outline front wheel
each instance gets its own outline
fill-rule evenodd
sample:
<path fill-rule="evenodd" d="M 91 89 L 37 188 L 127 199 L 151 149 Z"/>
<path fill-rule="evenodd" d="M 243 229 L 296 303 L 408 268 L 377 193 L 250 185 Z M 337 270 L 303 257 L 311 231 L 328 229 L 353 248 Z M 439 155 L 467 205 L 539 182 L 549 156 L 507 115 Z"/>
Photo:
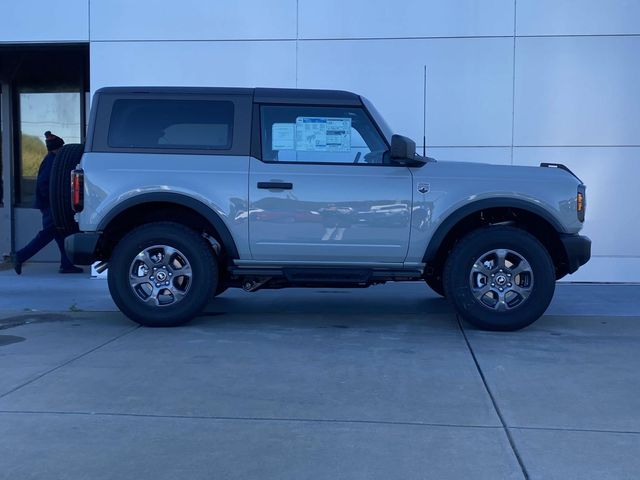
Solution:
<path fill-rule="evenodd" d="M 506 331 L 518 330 L 531 324 L 545 312 L 553 296 L 555 288 L 555 272 L 553 263 L 546 249 L 534 236 L 518 228 L 507 226 L 492 226 L 479 229 L 466 236 L 455 246 L 446 262 L 444 273 L 444 287 L 447 298 L 452 302 L 461 316 L 466 320 L 482 329 Z"/>
<path fill-rule="evenodd" d="M 194 231 L 180 224 L 169 222 L 157 222 L 140 226 L 125 236 L 117 245 L 112 254 L 108 274 L 108 284 L 111 295 L 118 308 L 132 320 L 142 325 L 154 327 L 166 327 L 182 325 L 200 313 L 205 307 L 217 287 L 218 272 L 217 263 L 212 251 L 204 239 Z"/>
<path fill-rule="evenodd" d="M 428 286 L 432 291 L 440 296 L 445 297 L 442 274 L 441 272 L 435 272 L 430 275 L 425 275 L 424 279 Z"/>

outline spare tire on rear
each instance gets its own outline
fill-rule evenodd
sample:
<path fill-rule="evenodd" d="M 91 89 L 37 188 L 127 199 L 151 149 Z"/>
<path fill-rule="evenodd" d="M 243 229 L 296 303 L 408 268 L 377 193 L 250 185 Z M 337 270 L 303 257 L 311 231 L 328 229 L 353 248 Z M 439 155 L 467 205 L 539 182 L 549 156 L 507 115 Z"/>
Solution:
<path fill-rule="evenodd" d="M 50 205 L 54 224 L 58 230 L 64 235 L 69 235 L 78 231 L 78 226 L 74 218 L 74 213 L 72 208 L 71 191 L 71 172 L 80 162 L 84 149 L 84 144 L 65 144 L 58 152 L 55 157 L 52 168 L 50 182 Z"/>

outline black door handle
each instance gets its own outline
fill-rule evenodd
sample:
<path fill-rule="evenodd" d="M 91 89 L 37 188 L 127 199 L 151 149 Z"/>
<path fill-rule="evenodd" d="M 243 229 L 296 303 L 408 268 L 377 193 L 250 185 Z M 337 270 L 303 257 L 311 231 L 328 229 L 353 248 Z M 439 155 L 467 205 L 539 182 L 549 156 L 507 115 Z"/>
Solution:
<path fill-rule="evenodd" d="M 290 190 L 294 187 L 292 183 L 284 182 L 258 182 L 256 186 L 260 189 L 273 189 Z"/>

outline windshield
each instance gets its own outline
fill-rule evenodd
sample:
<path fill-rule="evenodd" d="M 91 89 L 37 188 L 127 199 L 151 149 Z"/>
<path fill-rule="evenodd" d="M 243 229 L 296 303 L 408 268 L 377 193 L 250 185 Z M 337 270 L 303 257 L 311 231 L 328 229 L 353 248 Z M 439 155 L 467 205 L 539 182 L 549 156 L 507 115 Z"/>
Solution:
<path fill-rule="evenodd" d="M 372 117 L 386 139 L 388 144 L 391 145 L 392 130 L 381 115 L 377 110 L 373 104 L 365 97 L 361 95 L 361 100 Z"/>

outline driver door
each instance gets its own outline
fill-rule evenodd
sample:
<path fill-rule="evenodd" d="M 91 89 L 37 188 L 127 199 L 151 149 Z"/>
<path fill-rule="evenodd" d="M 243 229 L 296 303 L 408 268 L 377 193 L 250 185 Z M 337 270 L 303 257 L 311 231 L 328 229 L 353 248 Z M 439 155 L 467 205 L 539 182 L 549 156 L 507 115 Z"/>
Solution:
<path fill-rule="evenodd" d="M 251 253 L 254 260 L 279 262 L 310 263 L 403 263 L 407 253 L 410 231 L 412 188 L 411 171 L 406 167 L 385 163 L 386 142 L 365 111 L 359 107 L 323 107 L 261 105 L 261 158 L 251 158 L 249 181 L 249 233 Z"/>

